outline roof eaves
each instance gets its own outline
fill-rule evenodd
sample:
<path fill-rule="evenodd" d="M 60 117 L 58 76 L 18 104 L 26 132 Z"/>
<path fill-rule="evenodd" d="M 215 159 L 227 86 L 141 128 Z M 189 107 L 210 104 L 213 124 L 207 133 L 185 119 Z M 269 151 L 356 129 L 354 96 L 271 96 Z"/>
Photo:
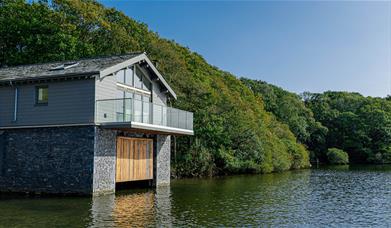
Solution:
<path fill-rule="evenodd" d="M 102 78 L 104 77 L 120 70 L 127 67 L 127 66 L 132 65 L 144 59 L 145 53 L 141 53 L 141 54 L 135 56 L 129 59 L 104 69 L 99 72 L 99 77 Z"/>
<path fill-rule="evenodd" d="M 0 78 L 0 83 L 9 82 L 14 82 L 33 81 L 47 80 L 54 79 L 70 78 L 79 77 L 83 77 L 90 76 L 95 77 L 99 75 L 99 71 L 90 71 L 92 72 L 74 73 L 63 74 L 53 75 L 44 76 L 32 77 L 27 77 L 7 78 L 3 78 L 5 79 Z"/>
<path fill-rule="evenodd" d="M 153 71 L 158 77 L 162 83 L 167 89 L 174 99 L 177 99 L 177 95 L 176 94 L 166 81 L 164 78 L 156 68 L 153 64 L 151 60 L 144 54 L 145 58 L 146 61 Z"/>

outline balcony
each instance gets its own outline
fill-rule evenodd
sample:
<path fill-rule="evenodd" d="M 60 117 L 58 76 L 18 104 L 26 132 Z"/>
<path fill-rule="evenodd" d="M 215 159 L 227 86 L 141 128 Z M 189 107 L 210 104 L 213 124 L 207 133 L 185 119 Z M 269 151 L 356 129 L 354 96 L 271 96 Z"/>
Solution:
<path fill-rule="evenodd" d="M 164 133 L 184 135 L 193 135 L 193 113 L 161 105 L 134 99 L 129 98 L 125 99 L 118 99 L 96 100 L 96 117 L 95 122 L 100 125 L 111 128 L 129 128 L 160 133 Z"/>

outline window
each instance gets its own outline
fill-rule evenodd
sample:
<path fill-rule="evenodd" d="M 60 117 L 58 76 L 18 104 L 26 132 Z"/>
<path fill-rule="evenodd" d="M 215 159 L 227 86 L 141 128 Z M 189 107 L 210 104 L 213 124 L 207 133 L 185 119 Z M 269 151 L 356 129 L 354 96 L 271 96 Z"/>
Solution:
<path fill-rule="evenodd" d="M 128 99 L 132 99 L 133 97 L 133 93 L 127 92 L 125 92 L 125 98 Z"/>
<path fill-rule="evenodd" d="M 138 88 L 142 89 L 146 91 L 151 91 L 152 86 L 151 82 L 147 79 L 147 75 L 146 77 L 139 68 L 136 68 L 135 75 L 135 87 Z"/>
<path fill-rule="evenodd" d="M 147 95 L 143 95 L 142 97 L 144 102 L 151 102 L 151 97 Z"/>
<path fill-rule="evenodd" d="M 151 91 L 152 87 L 152 84 L 144 75 L 143 80 L 143 89 L 149 91 Z"/>
<path fill-rule="evenodd" d="M 125 74 L 124 76 L 125 71 L 123 70 L 121 70 L 116 73 L 117 81 L 117 82 L 124 83 L 125 83 L 125 77 L 124 79 Z"/>
<path fill-rule="evenodd" d="M 135 76 L 134 79 L 134 87 L 141 89 L 142 87 L 142 74 L 138 68 L 137 67 L 134 75 Z"/>
<path fill-rule="evenodd" d="M 48 86 L 37 86 L 36 89 L 36 105 L 47 105 L 48 103 Z"/>
<path fill-rule="evenodd" d="M 131 68 L 127 69 L 125 71 L 125 84 L 131 86 L 133 86 L 133 69 Z"/>
<path fill-rule="evenodd" d="M 117 81 L 117 89 L 123 91 L 134 93 L 134 92 L 142 94 L 147 94 L 151 95 L 152 87 L 152 83 L 146 74 L 145 76 L 143 72 L 138 66 L 134 65 L 133 66 L 120 70 L 117 72 L 115 74 Z"/>
<path fill-rule="evenodd" d="M 117 88 L 116 93 L 116 98 L 119 99 L 123 99 L 124 97 L 124 91 L 122 90 L 118 90 Z"/>
<path fill-rule="evenodd" d="M 142 106 L 143 112 L 142 110 L 143 114 L 143 120 L 142 118 L 143 123 L 150 123 L 150 97 L 148 96 L 142 96 L 143 98 L 143 108 Z"/>
<path fill-rule="evenodd" d="M 134 121 L 137 122 L 142 122 L 142 102 L 141 97 L 142 99 L 141 95 L 137 94 L 134 94 Z"/>

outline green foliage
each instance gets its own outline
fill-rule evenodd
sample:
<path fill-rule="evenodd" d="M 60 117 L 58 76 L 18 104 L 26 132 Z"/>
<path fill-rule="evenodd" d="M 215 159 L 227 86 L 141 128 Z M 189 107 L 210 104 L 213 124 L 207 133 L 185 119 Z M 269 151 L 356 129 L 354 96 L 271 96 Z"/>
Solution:
<path fill-rule="evenodd" d="M 261 97 L 265 104 L 265 109 L 275 115 L 278 120 L 279 121 L 287 125 L 301 143 L 305 144 L 312 154 L 311 160 L 316 160 L 316 158 L 323 158 L 325 161 L 325 156 L 324 151 L 327 151 L 326 142 L 326 137 L 328 129 L 315 119 L 312 110 L 306 106 L 301 97 L 296 94 L 286 91 L 278 87 L 259 80 L 254 80 L 243 78 L 240 80 L 257 95 Z"/>
<path fill-rule="evenodd" d="M 0 32 L 5 35 L 0 37 L 0 65 L 12 65 L 70 59 L 102 55 L 122 54 L 134 51 L 145 51 L 153 59 L 159 61 L 159 69 L 178 95 L 178 100 L 171 104 L 176 107 L 194 112 L 195 137 L 179 137 L 173 160 L 173 175 L 178 176 L 207 176 L 221 174 L 251 172 L 270 172 L 305 167 L 309 165 L 308 153 L 304 146 L 296 142 L 296 138 L 285 124 L 280 123 L 272 114 L 265 111 L 263 101 L 234 76 L 208 64 L 201 56 L 174 42 L 161 38 L 144 24 L 137 22 L 114 9 L 105 7 L 92 0 L 54 0 L 49 3 L 39 2 L 29 4 L 22 0 L 3 0 L 0 5 Z M 307 127 L 299 117 L 296 131 L 303 140 L 308 138 Z"/>
<path fill-rule="evenodd" d="M 345 151 L 335 148 L 329 148 L 326 155 L 327 155 L 328 160 L 330 164 L 348 164 L 349 162 L 349 158 L 348 153 L 345 152 Z"/>
<path fill-rule="evenodd" d="M 328 161 L 327 153 L 328 148 L 335 147 L 341 148 L 349 153 L 352 162 L 363 163 L 390 163 L 391 134 L 391 103 L 390 96 L 384 99 L 378 98 L 364 97 L 357 93 L 335 92 L 328 92 L 321 94 L 303 93 L 302 98 L 295 94 L 286 91 L 280 88 L 262 81 L 253 80 L 242 78 L 241 81 L 255 93 L 263 99 L 266 110 L 274 114 L 279 121 L 288 125 L 290 130 L 294 133 L 298 140 L 306 145 L 311 152 L 312 159 L 319 159 L 324 162 Z"/>
<path fill-rule="evenodd" d="M 341 148 L 349 154 L 351 162 L 362 163 L 390 163 L 391 133 L 391 102 L 389 99 L 365 97 L 357 93 L 339 92 L 326 92 L 322 94 L 316 94 L 306 93 L 304 97 L 306 105 L 313 111 L 315 118 L 328 128 L 326 139 L 322 148 L 329 148 L 334 147 Z"/>
<path fill-rule="evenodd" d="M 256 94 L 262 97 L 265 104 L 265 109 L 275 115 L 278 120 L 288 125 L 290 129 L 295 135 L 300 142 L 309 144 L 308 143 L 313 140 L 311 138 L 314 133 L 319 132 L 327 133 L 327 129 L 323 127 L 320 123 L 316 121 L 311 110 L 305 106 L 304 102 L 297 94 L 286 91 L 278 87 L 259 80 L 254 80 L 243 78 L 240 80 Z M 322 135 L 317 134 L 317 138 Z"/>
<path fill-rule="evenodd" d="M 197 142 L 193 144 L 188 148 L 187 152 L 180 157 L 180 161 L 174 163 L 173 171 L 172 176 L 191 176 L 195 177 L 208 176 L 213 176 L 216 169 L 212 155 L 209 152 L 203 145 L 199 143 L 198 139 Z"/>

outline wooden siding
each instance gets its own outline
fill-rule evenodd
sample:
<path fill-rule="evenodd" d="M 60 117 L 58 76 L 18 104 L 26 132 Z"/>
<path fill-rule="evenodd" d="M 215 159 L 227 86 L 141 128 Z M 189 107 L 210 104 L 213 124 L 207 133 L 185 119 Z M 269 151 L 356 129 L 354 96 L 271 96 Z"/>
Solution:
<path fill-rule="evenodd" d="M 142 180 L 148 180 L 153 179 L 153 139 L 138 138 L 118 137 L 117 140 L 117 151 L 116 174 L 116 182 L 122 182 Z"/>
<path fill-rule="evenodd" d="M 86 124 L 93 123 L 94 119 L 94 111 L 95 107 L 94 92 L 95 88 L 93 79 L 75 80 L 70 81 L 54 82 L 43 84 L 34 84 L 17 86 L 19 95 L 18 100 L 17 121 L 13 123 L 14 107 L 14 88 L 10 87 L 0 87 L 0 127 L 26 126 L 49 125 L 78 124 Z M 48 90 L 49 98 L 48 105 L 36 105 L 35 102 L 36 91 L 35 90 L 37 85 L 48 85 Z"/>

